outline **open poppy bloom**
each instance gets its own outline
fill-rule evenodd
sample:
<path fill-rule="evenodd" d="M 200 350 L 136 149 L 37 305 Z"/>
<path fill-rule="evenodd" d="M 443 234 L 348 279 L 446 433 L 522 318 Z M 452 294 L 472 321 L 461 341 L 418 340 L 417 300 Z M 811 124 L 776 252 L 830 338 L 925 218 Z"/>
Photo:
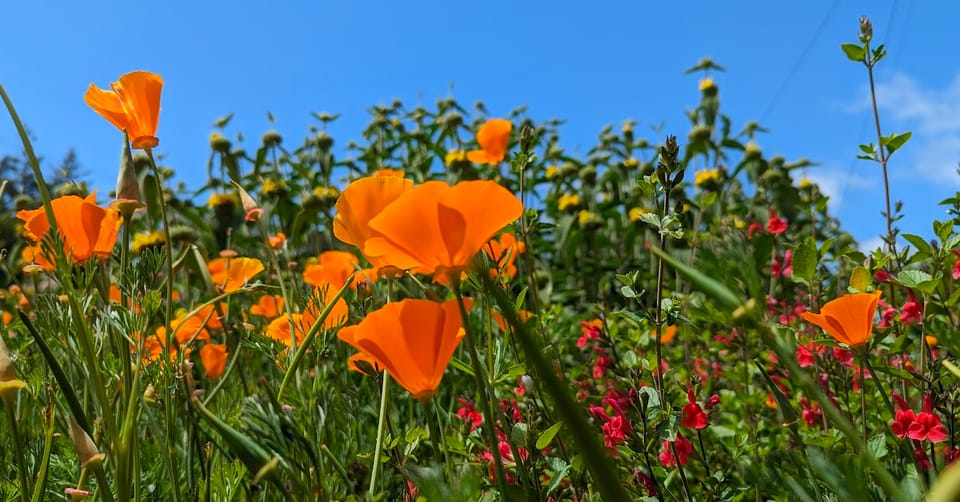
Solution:
<path fill-rule="evenodd" d="M 221 377 L 225 369 L 228 355 L 226 344 L 214 344 L 208 343 L 199 349 L 201 361 L 209 378 L 213 379 L 217 379 Z"/>
<path fill-rule="evenodd" d="M 267 319 L 272 319 L 278 316 L 283 312 L 284 302 L 284 298 L 279 295 L 264 295 L 259 298 L 257 304 L 251 306 L 249 310 L 250 314 L 266 318 Z"/>
<path fill-rule="evenodd" d="M 346 327 L 338 331 L 338 337 L 369 356 L 379 368 L 383 368 L 404 388 L 420 401 L 426 401 L 436 392 L 445 370 L 465 331 L 456 300 L 450 300 L 442 304 L 423 299 L 406 299 L 399 302 L 391 303 L 376 311 L 369 314 L 357 325 Z M 465 305 L 468 310 L 472 303 L 468 298 Z"/>
<path fill-rule="evenodd" d="M 121 76 L 117 82 L 111 83 L 112 90 L 100 89 L 91 83 L 84 96 L 85 102 L 99 114 L 122 131 L 126 131 L 135 149 L 155 148 L 159 143 L 156 133 L 158 127 L 161 95 L 163 80 L 159 75 L 144 71 L 134 71 Z"/>
<path fill-rule="evenodd" d="M 519 199 L 502 186 L 493 181 L 480 180 L 460 182 L 452 187 L 441 181 L 430 181 L 406 191 L 371 220 L 368 227 L 379 234 L 368 239 L 364 246 L 364 253 L 399 269 L 434 275 L 435 280 L 442 282 L 456 278 L 469 266 L 474 257 L 494 234 L 521 215 L 522 205 Z"/>
<path fill-rule="evenodd" d="M 477 139 L 480 149 L 467 152 L 467 159 L 474 163 L 483 164 L 497 164 L 503 161 L 509 141 L 512 125 L 510 121 L 503 119 L 490 119 L 481 126 L 477 133 Z"/>
<path fill-rule="evenodd" d="M 295 343 L 299 346 L 310 329 L 317 320 L 321 312 L 337 293 L 338 289 L 327 285 L 314 290 L 314 296 L 302 313 L 292 313 L 289 318 L 285 315 L 275 318 L 267 327 L 266 336 L 282 343 L 289 347 L 293 345 L 295 336 Z M 347 302 L 342 298 L 335 303 L 328 316 L 324 321 L 323 328 L 332 329 L 346 321 L 348 314 Z M 322 297 L 322 305 L 318 305 L 316 300 Z M 291 334 L 291 319 L 295 333 Z"/>
<path fill-rule="evenodd" d="M 304 270 L 302 276 L 305 283 L 318 287 L 328 284 L 337 291 L 343 286 L 350 275 L 357 270 L 359 263 L 358 258 L 350 252 L 333 250 L 324 252 L 319 255 L 319 263 L 307 265 Z M 375 270 L 365 270 L 359 274 L 355 275 L 351 281 L 351 288 L 355 290 L 361 282 L 372 282 L 376 280 L 377 275 Z"/>
<path fill-rule="evenodd" d="M 51 204 L 59 233 L 64 242 L 64 252 L 75 264 L 94 257 L 105 259 L 111 255 L 122 219 L 116 210 L 97 206 L 95 202 L 96 192 L 84 198 L 74 195 L 63 196 L 52 200 Z M 44 207 L 32 210 L 19 210 L 16 216 L 24 222 L 24 236 L 36 243 L 42 239 L 49 229 L 49 224 Z M 34 249 L 32 256 L 40 263 L 49 263 L 49 257 L 37 257 L 38 250 Z"/>
<path fill-rule="evenodd" d="M 373 176 L 358 179 L 349 184 L 342 193 L 335 206 L 337 213 L 334 219 L 333 230 L 336 237 L 343 242 L 357 247 L 370 263 L 379 269 L 390 265 L 378 257 L 367 254 L 363 249 L 367 240 L 377 234 L 369 225 L 370 221 L 401 195 L 412 188 L 413 184 L 412 180 L 394 176 Z"/>
<path fill-rule="evenodd" d="M 873 322 L 881 291 L 875 291 L 871 293 L 865 293 L 847 294 L 833 300 L 824 305 L 818 315 L 808 311 L 801 314 L 803 319 L 820 327 L 836 340 L 852 348 L 861 347 L 868 341 L 872 333 Z"/>
<path fill-rule="evenodd" d="M 215 259 L 208 263 L 208 269 L 212 280 L 217 289 L 223 292 L 227 293 L 238 290 L 246 284 L 252 278 L 264 270 L 264 266 L 260 260 L 253 258 L 240 257 L 232 258 L 228 258 L 220 257 Z"/>
<path fill-rule="evenodd" d="M 483 249 L 486 253 L 496 264 L 496 268 L 491 270 L 491 277 L 497 277 L 501 276 L 507 280 L 511 279 L 516 274 L 517 270 L 515 263 L 518 254 L 525 252 L 525 246 L 523 242 L 517 240 L 515 235 L 511 233 L 505 233 L 500 236 L 499 240 L 495 238 L 489 240 Z"/>

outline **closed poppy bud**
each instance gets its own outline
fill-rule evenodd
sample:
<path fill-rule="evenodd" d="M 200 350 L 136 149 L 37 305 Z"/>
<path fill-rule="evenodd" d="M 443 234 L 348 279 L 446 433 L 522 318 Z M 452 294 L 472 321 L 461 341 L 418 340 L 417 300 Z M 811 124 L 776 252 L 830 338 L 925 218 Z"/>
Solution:
<path fill-rule="evenodd" d="M 127 134 L 124 134 L 120 165 L 116 186 L 116 199 L 109 206 L 117 210 L 128 220 L 135 210 L 145 207 L 141 199 L 140 186 Z"/>
<path fill-rule="evenodd" d="M 262 215 L 264 211 L 241 185 L 234 181 L 233 183 L 237 189 L 240 196 L 241 203 L 245 216 L 245 221 L 250 222 L 257 222 Z"/>
<path fill-rule="evenodd" d="M 82 467 L 87 468 L 95 467 L 104 461 L 106 456 L 98 450 L 95 444 L 87 432 L 71 417 L 69 417 L 70 435 L 78 455 Z"/>

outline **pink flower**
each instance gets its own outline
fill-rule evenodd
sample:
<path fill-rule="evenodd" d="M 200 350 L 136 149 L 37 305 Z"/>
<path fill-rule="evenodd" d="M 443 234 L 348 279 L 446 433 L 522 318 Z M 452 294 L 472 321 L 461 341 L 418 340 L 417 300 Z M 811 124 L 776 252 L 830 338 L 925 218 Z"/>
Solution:
<path fill-rule="evenodd" d="M 772 234 L 777 235 L 782 233 L 786 231 L 788 226 L 786 221 L 778 217 L 773 209 L 770 209 L 769 212 L 770 218 L 767 224 L 767 231 Z"/>
<path fill-rule="evenodd" d="M 908 290 L 908 300 L 902 307 L 900 315 L 900 320 L 904 325 L 908 325 L 916 323 L 922 322 L 923 310 L 921 304 L 917 300 L 915 295 L 912 290 Z"/>
<path fill-rule="evenodd" d="M 470 431 L 471 433 L 482 424 L 483 418 L 481 413 L 474 407 L 473 403 L 463 398 L 457 398 L 457 402 L 461 405 L 456 414 L 457 418 L 458 418 L 466 423 L 470 424 Z"/>
<path fill-rule="evenodd" d="M 806 398 L 802 396 L 799 400 L 802 407 L 802 418 L 808 427 L 812 427 L 822 419 L 822 410 L 817 402 L 812 403 Z"/>
<path fill-rule="evenodd" d="M 691 442 L 678 433 L 676 440 L 672 443 L 676 446 L 677 456 L 681 465 L 687 465 L 689 455 L 693 454 L 694 450 Z M 673 467 L 677 464 L 677 458 L 674 457 L 670 441 L 665 440 L 663 443 L 663 449 L 658 458 L 663 466 L 668 468 Z"/>
<path fill-rule="evenodd" d="M 954 265 L 951 275 L 954 280 L 960 279 L 960 249 L 952 249 L 952 253 L 958 257 Z"/>

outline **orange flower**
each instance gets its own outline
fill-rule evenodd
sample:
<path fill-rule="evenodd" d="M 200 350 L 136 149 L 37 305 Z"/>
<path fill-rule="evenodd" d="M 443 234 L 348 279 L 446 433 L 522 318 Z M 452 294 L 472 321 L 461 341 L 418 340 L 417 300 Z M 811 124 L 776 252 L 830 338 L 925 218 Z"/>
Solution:
<path fill-rule="evenodd" d="M 294 326 L 297 346 L 299 346 L 310 329 L 317 320 L 321 311 L 336 294 L 338 290 L 328 286 L 315 289 L 314 294 L 303 313 L 294 313 L 290 315 Z M 290 328 L 291 323 L 287 316 L 283 315 L 271 321 L 267 328 L 266 336 L 283 343 L 288 346 L 292 346 L 292 340 Z M 342 297 L 335 304 L 325 321 L 323 327 L 327 329 L 335 328 L 347 320 L 348 312 L 347 303 Z M 322 297 L 322 304 L 318 305 L 316 300 Z"/>
<path fill-rule="evenodd" d="M 400 177 L 402 178 L 405 174 L 403 170 L 395 169 L 383 168 L 385 169 L 380 169 L 374 172 L 371 176 L 378 177 Z"/>
<path fill-rule="evenodd" d="M 282 296 L 276 295 L 264 295 L 259 298 L 257 304 L 250 307 L 249 312 L 250 314 L 260 316 L 269 319 L 275 318 L 283 312 L 284 300 Z"/>
<path fill-rule="evenodd" d="M 874 318 L 881 291 L 869 293 L 846 294 L 829 302 L 822 307 L 820 315 L 809 312 L 802 313 L 802 317 L 807 321 L 820 327 L 836 340 L 852 348 L 862 347 L 871 336 Z"/>
<path fill-rule="evenodd" d="M 126 131 L 135 149 L 147 149 L 156 147 L 159 143 L 156 133 L 158 126 L 160 107 L 160 100 L 163 81 L 159 75 L 144 71 L 134 71 L 121 76 L 118 82 L 111 83 L 112 90 L 100 89 L 91 83 L 84 96 L 85 102 L 99 114 L 121 130 Z"/>
<path fill-rule="evenodd" d="M 494 321 L 502 332 L 507 332 L 510 327 L 508 322 L 504 316 L 495 310 L 490 310 Z M 517 317 L 521 323 L 526 323 L 534 315 L 530 312 L 522 309 L 517 311 Z"/>
<path fill-rule="evenodd" d="M 264 266 L 260 260 L 254 258 L 238 257 L 236 258 L 222 257 L 215 259 L 208 263 L 208 268 L 213 282 L 220 291 L 225 292 L 231 292 L 241 288 L 252 278 L 264 270 Z"/>
<path fill-rule="evenodd" d="M 677 326 L 670 325 L 665 327 L 661 334 L 661 344 L 667 344 L 671 342 L 674 338 L 677 332 Z"/>
<path fill-rule="evenodd" d="M 75 195 L 62 196 L 51 201 L 58 230 L 64 242 L 64 251 L 74 264 L 87 260 L 95 256 L 104 260 L 111 255 L 122 219 L 116 210 L 98 206 L 95 202 L 96 192 L 83 199 Z M 48 231 L 49 226 L 44 207 L 32 210 L 19 210 L 16 217 L 24 221 L 24 237 L 38 243 Z M 39 264 L 43 266 L 46 259 L 41 259 L 34 250 L 31 257 Z"/>
<path fill-rule="evenodd" d="M 282 247 L 282 246 L 286 240 L 286 236 L 283 232 L 279 232 L 275 235 L 268 235 L 268 243 L 272 249 L 278 249 Z"/>
<path fill-rule="evenodd" d="M 525 252 L 525 246 L 523 242 L 517 240 L 514 234 L 510 233 L 503 233 L 498 241 L 495 237 L 489 240 L 483 249 L 490 258 L 497 264 L 496 268 L 491 270 L 491 276 L 494 277 L 502 276 L 508 280 L 514 276 L 517 270 L 515 264 L 516 258 L 518 254 Z"/>
<path fill-rule="evenodd" d="M 391 303 L 376 311 L 369 314 L 357 325 L 344 328 L 338 332 L 338 337 L 366 354 L 418 400 L 426 401 L 435 393 L 450 360 L 464 334 L 463 323 L 456 300 L 450 300 L 442 304 L 420 299 L 407 299 L 399 302 Z M 468 300 L 466 304 L 467 309 L 472 303 Z"/>
<path fill-rule="evenodd" d="M 367 254 L 363 248 L 368 239 L 378 234 L 370 228 L 368 223 L 386 207 L 413 186 L 413 181 L 405 178 L 390 176 L 363 177 L 347 185 L 336 204 L 337 214 L 334 219 L 333 231 L 336 237 L 343 242 L 355 246 L 362 252 L 369 262 L 379 269 L 389 265 L 378 257 Z"/>
<path fill-rule="evenodd" d="M 226 344 L 212 344 L 208 343 L 201 347 L 199 351 L 201 360 L 207 374 L 212 379 L 217 379 L 221 377 L 224 371 L 226 364 L 228 354 Z"/>
<path fill-rule="evenodd" d="M 465 270 L 476 254 L 496 232 L 521 215 L 522 203 L 505 188 L 492 181 L 479 180 L 461 182 L 451 187 L 442 181 L 429 181 L 405 192 L 370 221 L 369 227 L 381 235 L 368 238 L 363 251 L 369 256 L 376 256 L 382 262 L 404 270 L 411 269 L 422 274 L 434 274 L 438 282 L 452 279 Z"/>
<path fill-rule="evenodd" d="M 503 119 L 490 119 L 481 126 L 477 133 L 477 139 L 480 149 L 467 152 L 467 159 L 474 163 L 485 164 L 498 164 L 504 159 L 509 141 L 512 125 L 510 121 Z"/>
<path fill-rule="evenodd" d="M 302 275 L 304 282 L 317 287 L 327 284 L 338 291 L 345 283 L 347 279 L 359 266 L 359 261 L 356 256 L 351 253 L 343 251 L 325 251 L 319 255 L 319 263 L 307 265 Z M 351 288 L 356 289 L 361 282 L 373 282 L 376 278 L 376 270 L 365 270 L 354 276 L 351 282 Z"/>

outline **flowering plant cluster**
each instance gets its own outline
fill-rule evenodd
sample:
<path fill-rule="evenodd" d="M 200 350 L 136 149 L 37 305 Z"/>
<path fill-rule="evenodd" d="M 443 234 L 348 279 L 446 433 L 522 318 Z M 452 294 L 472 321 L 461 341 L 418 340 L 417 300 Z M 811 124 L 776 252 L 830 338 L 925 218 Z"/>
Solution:
<path fill-rule="evenodd" d="M 326 128 L 337 116 L 321 113 L 301 145 L 269 130 L 249 153 L 225 117 L 211 135 L 207 180 L 197 191 L 172 185 L 175 168 L 157 162 L 163 139 L 161 104 L 164 79 L 146 70 L 124 74 L 106 90 L 91 84 L 83 97 L 122 149 L 116 189 L 46 179 L 26 142 L 32 184 L 0 183 L 0 225 L 14 230 L 4 237 L 0 331 L 0 404 L 8 419 L 0 435 L 0 499 L 25 501 L 52 498 L 119 500 L 435 500 L 819 500 L 952 498 L 948 480 L 958 475 L 957 413 L 960 277 L 960 195 L 946 202 L 952 219 L 934 222 L 934 240 L 897 231 L 900 207 L 886 206 L 886 245 L 866 254 L 828 213 L 828 198 L 801 172 L 810 163 L 769 156 L 759 147 L 761 127 L 751 121 L 738 130 L 720 108 L 720 67 L 704 59 L 692 71 L 705 73 L 686 136 L 641 139 L 630 122 L 605 128 L 584 158 L 563 149 L 555 121 L 536 122 L 522 110 L 490 118 L 480 105 L 474 117 L 453 99 L 410 109 L 401 102 L 374 107 L 362 140 L 339 148 Z M 844 54 L 872 72 L 885 50 L 871 47 L 872 27 L 864 19 L 859 43 L 843 45 Z M 892 134 L 860 150 L 884 171 L 910 134 Z"/>

